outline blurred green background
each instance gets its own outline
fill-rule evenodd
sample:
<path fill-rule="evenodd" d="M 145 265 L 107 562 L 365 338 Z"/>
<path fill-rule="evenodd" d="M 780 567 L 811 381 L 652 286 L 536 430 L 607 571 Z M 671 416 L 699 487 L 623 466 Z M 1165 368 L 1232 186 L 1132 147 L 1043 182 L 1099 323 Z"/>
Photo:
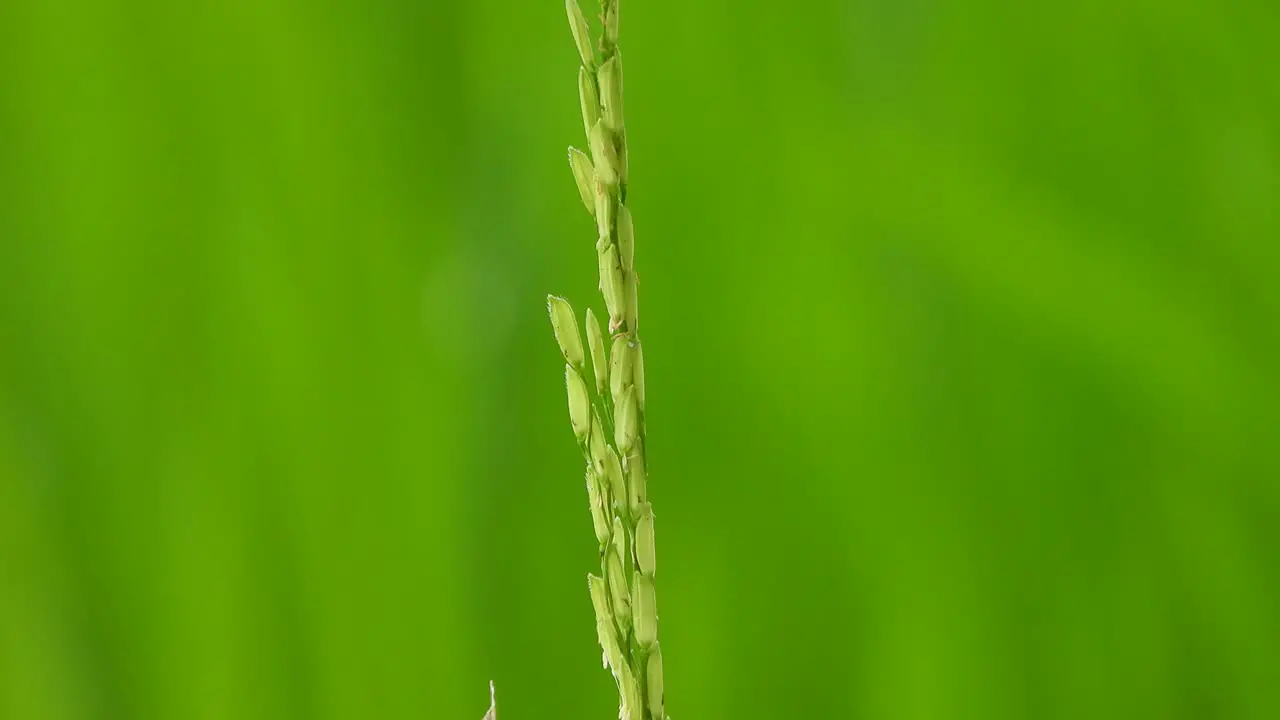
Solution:
<path fill-rule="evenodd" d="M 669 709 L 675 720 L 730 718 L 1280 718 L 1280 6 L 1262 1 L 813 0 L 809 2 L 627 0 L 622 23 L 649 396 L 651 491 L 658 512 L 659 590 Z M 598 308 L 592 231 L 563 157 L 581 138 L 573 51 L 560 0 L 226 0 L 183 2 L 0 1 L 0 718 L 429 718 L 479 720 L 496 679 L 502 720 L 615 717 L 617 695 L 600 664 L 584 577 L 595 565 L 590 522 L 543 296 L 552 291 Z"/>

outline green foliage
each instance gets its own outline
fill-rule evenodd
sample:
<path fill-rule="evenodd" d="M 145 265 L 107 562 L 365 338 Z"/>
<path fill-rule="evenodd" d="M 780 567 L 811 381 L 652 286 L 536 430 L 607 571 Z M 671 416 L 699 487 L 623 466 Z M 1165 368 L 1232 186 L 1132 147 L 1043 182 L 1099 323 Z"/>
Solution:
<path fill-rule="evenodd" d="M 774 719 L 1278 718 L 1280 493 L 1275 410 L 1280 404 L 1280 107 L 1277 3 L 1209 0 L 1013 2 L 628 0 L 624 19 L 626 122 L 647 375 L 655 402 L 643 398 L 660 558 L 661 647 L 675 720 Z M 583 127 L 564 9 L 552 0 L 217 0 L 0 0 L 0 718 L 22 720 L 221 718 L 276 720 L 479 718 L 489 678 L 496 680 L 503 720 L 607 718 L 617 694 L 601 671 L 581 575 L 597 558 L 558 373 L 542 300 L 551 289 L 583 306 L 598 290 L 592 228 L 562 154 Z"/>

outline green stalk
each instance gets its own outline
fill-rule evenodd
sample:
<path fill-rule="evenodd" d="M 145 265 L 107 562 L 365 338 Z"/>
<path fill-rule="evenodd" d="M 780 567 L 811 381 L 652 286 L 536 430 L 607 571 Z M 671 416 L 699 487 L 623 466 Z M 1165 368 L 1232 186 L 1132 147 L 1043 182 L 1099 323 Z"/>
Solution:
<path fill-rule="evenodd" d="M 647 496 L 644 363 L 638 328 L 637 283 L 634 267 L 634 229 L 627 201 L 628 161 L 622 99 L 623 75 L 618 43 L 618 0 L 601 0 L 602 33 L 593 47 L 589 25 L 576 0 L 566 0 L 568 17 L 581 62 L 579 81 L 580 102 L 589 153 L 570 147 L 568 158 L 584 204 L 596 221 L 599 282 L 608 318 L 609 348 L 594 312 L 586 310 L 590 377 L 575 312 L 566 300 L 550 295 L 548 305 L 555 335 L 566 361 L 566 383 L 572 427 L 586 462 L 586 486 L 601 563 L 600 575 L 587 576 L 605 666 L 611 670 L 620 694 L 620 720 L 665 720 L 661 653 L 657 636 L 653 515 Z"/>

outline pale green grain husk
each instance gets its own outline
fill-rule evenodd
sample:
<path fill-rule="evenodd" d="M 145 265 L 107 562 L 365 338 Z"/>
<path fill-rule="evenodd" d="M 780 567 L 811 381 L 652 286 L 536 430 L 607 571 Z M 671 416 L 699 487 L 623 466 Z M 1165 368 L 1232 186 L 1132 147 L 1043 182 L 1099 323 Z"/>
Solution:
<path fill-rule="evenodd" d="M 579 54 L 578 91 L 587 152 L 570 149 L 570 163 L 581 200 L 594 219 L 598 282 L 607 316 L 608 341 L 594 310 L 586 310 L 586 353 L 583 349 L 575 316 L 566 300 L 548 301 L 554 329 L 565 358 L 571 425 L 588 466 L 586 480 L 593 530 L 601 551 L 599 575 L 589 575 L 589 587 L 604 664 L 611 670 L 617 684 L 621 720 L 665 720 L 665 692 L 654 579 L 656 568 L 653 513 L 648 497 L 644 350 L 638 332 L 638 284 L 634 222 L 628 201 L 630 165 L 623 107 L 624 79 L 619 49 L 619 0 L 601 0 L 602 33 L 593 45 L 590 26 L 576 0 L 567 0 L 566 8 L 574 42 Z M 587 386 L 585 359 L 589 353 L 594 391 Z"/>

